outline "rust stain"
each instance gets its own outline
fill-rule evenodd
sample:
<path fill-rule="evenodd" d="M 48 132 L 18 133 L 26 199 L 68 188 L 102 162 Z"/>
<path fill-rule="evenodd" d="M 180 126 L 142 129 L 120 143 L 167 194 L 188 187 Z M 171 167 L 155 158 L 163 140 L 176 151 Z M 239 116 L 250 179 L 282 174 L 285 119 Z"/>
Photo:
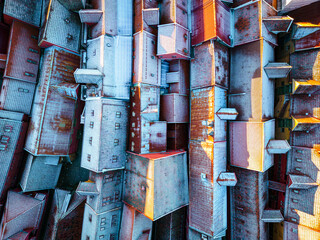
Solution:
<path fill-rule="evenodd" d="M 244 31 L 248 31 L 250 28 L 250 20 L 248 18 L 240 17 L 239 18 L 235 24 L 235 28 L 240 32 Z"/>

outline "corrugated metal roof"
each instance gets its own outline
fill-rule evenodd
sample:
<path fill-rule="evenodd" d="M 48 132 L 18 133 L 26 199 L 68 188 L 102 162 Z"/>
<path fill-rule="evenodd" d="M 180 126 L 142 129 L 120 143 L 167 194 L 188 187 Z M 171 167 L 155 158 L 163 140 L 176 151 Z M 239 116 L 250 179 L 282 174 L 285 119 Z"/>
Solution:
<path fill-rule="evenodd" d="M 76 150 L 70 147 L 72 144 L 76 144 L 74 131 L 76 131 L 77 121 L 73 120 L 80 118 L 80 113 L 76 112 L 77 105 L 77 101 L 62 96 L 52 88 L 52 85 L 63 83 L 74 83 L 75 81 L 73 75 L 74 71 L 79 67 L 79 56 L 71 53 L 62 49 L 52 47 L 45 50 L 43 62 L 41 69 L 39 83 L 36 90 L 31 116 L 31 120 L 26 141 L 25 149 L 35 155 L 69 155 Z M 79 114 L 79 117 L 75 114 Z"/>
<path fill-rule="evenodd" d="M 265 72 L 262 68 L 269 62 L 274 62 L 274 48 L 267 41 L 262 40 L 235 47 L 231 49 L 230 76 L 229 107 L 234 108 L 239 112 L 237 120 L 248 120 L 259 121 L 273 118 L 274 114 L 274 87 L 275 85 L 274 80 L 268 79 L 268 78 Z"/>
<path fill-rule="evenodd" d="M 38 27 L 40 26 L 41 9 L 42 3 L 44 1 L 34 0 L 6 0 L 5 2 L 4 9 L 4 13 L 5 21 L 9 24 L 12 20 L 14 18 Z"/>
<path fill-rule="evenodd" d="M 320 49 L 314 49 L 312 50 L 303 51 L 295 52 L 290 55 L 290 65 L 292 66 L 292 70 L 290 75 L 292 79 L 302 79 L 320 81 L 320 64 L 318 64 L 320 60 Z"/>
<path fill-rule="evenodd" d="M 263 211 L 267 204 L 268 187 L 267 184 L 268 172 L 262 173 L 231 166 L 230 171 L 235 172 L 238 178 L 238 182 L 236 186 L 231 189 L 231 239 L 255 239 L 268 240 L 268 231 L 267 224 L 262 221 L 261 218 Z"/>

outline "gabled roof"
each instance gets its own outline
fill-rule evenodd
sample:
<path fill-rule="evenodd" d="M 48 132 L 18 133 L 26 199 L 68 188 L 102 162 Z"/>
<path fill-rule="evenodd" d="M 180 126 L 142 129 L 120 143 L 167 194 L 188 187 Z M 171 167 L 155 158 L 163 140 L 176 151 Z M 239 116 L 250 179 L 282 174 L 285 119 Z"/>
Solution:
<path fill-rule="evenodd" d="M 45 203 L 45 199 L 40 200 L 24 194 L 12 191 L 9 191 L 8 193 L 6 206 L 5 209 L 1 225 L 1 239 L 5 239 L 27 228 L 32 228 L 36 229 L 39 227 L 39 223 L 41 219 L 43 208 Z"/>
<path fill-rule="evenodd" d="M 84 196 L 80 196 L 78 193 L 74 193 L 73 195 L 68 191 L 60 189 L 56 189 L 54 194 L 54 198 L 55 204 L 57 210 L 56 212 L 58 215 L 59 219 L 63 219 L 66 216 L 71 212 L 85 200 L 85 198 Z"/>

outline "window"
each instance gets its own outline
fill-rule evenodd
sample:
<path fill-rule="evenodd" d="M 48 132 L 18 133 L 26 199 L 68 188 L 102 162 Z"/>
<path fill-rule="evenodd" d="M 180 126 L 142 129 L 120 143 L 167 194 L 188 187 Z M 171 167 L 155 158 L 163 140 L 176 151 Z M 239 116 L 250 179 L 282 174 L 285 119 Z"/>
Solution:
<path fill-rule="evenodd" d="M 94 138 L 90 137 L 89 140 L 89 144 L 92 145 L 92 139 Z"/>
<path fill-rule="evenodd" d="M 29 77 L 33 77 L 36 76 L 32 73 L 28 72 L 24 72 L 24 75 Z"/>
<path fill-rule="evenodd" d="M 117 215 L 112 215 L 111 222 L 111 227 L 116 227 L 117 225 L 117 219 L 118 219 Z"/>
<path fill-rule="evenodd" d="M 104 227 L 100 227 L 100 231 L 103 231 L 107 228 Z"/>
<path fill-rule="evenodd" d="M 90 163 L 91 159 L 91 155 L 89 153 L 87 156 L 87 161 L 89 161 Z"/>
<path fill-rule="evenodd" d="M 37 63 L 38 62 L 29 58 L 27 58 L 27 62 L 33 64 L 35 64 L 36 66 Z"/>
<path fill-rule="evenodd" d="M 116 130 L 120 129 L 120 123 L 115 123 L 115 128 Z"/>
<path fill-rule="evenodd" d="M 119 139 L 114 139 L 114 146 L 118 146 L 119 144 Z"/>
<path fill-rule="evenodd" d="M 89 214 L 88 218 L 90 223 L 91 221 L 92 223 L 92 214 Z"/>
<path fill-rule="evenodd" d="M 108 182 L 112 182 L 113 180 L 113 174 L 106 174 L 104 177 L 105 182 L 107 183 Z"/>
<path fill-rule="evenodd" d="M 102 199 L 102 206 L 104 206 L 110 204 L 111 200 L 112 200 L 110 196 L 108 197 L 106 197 Z"/>
<path fill-rule="evenodd" d="M 105 222 L 106 220 L 105 216 L 104 218 L 101 218 L 101 222 Z"/>
<path fill-rule="evenodd" d="M 7 144 L 0 143 L 0 151 L 5 151 L 7 148 Z"/>
<path fill-rule="evenodd" d="M 303 150 L 296 150 L 297 153 L 303 153 Z"/>
<path fill-rule="evenodd" d="M 90 240 L 90 237 L 88 236 L 86 236 L 86 240 Z"/>
<path fill-rule="evenodd" d="M 104 235 L 100 235 L 99 238 L 100 239 L 104 239 Z"/>
<path fill-rule="evenodd" d="M 13 128 L 12 126 L 7 125 L 4 127 L 4 131 L 7 132 L 12 132 Z"/>
<path fill-rule="evenodd" d="M 290 119 L 278 119 L 278 127 L 281 128 L 292 128 L 292 120 Z"/>
<path fill-rule="evenodd" d="M 8 143 L 10 139 L 10 137 L 6 136 L 2 135 L 4 136 L 1 136 L 1 138 L 0 142 L 3 144 L 8 144 Z"/>
<path fill-rule="evenodd" d="M 94 116 L 94 110 L 91 110 L 91 116 Z"/>
<path fill-rule="evenodd" d="M 29 92 L 29 90 L 28 89 L 18 88 L 18 92 L 30 93 Z"/>
<path fill-rule="evenodd" d="M 116 114 L 116 118 L 121 118 L 121 112 L 117 111 Z"/>
<path fill-rule="evenodd" d="M 90 128 L 93 128 L 94 126 L 94 122 L 90 122 Z"/>
<path fill-rule="evenodd" d="M 114 163 L 118 162 L 118 156 L 117 155 L 113 155 L 112 158 L 112 163 Z"/>
<path fill-rule="evenodd" d="M 300 190 L 294 189 L 293 192 L 297 194 L 301 193 L 300 192 Z"/>
<path fill-rule="evenodd" d="M 297 167 L 294 169 L 297 171 L 301 171 L 301 168 Z"/>
<path fill-rule="evenodd" d="M 116 239 L 115 234 L 110 234 L 110 236 L 109 240 L 115 240 Z"/>
<path fill-rule="evenodd" d="M 292 199 L 293 204 L 294 203 L 298 203 L 298 200 L 296 199 Z"/>
<path fill-rule="evenodd" d="M 291 221 L 296 222 L 297 222 L 297 219 L 295 218 L 291 218 Z"/>
<path fill-rule="evenodd" d="M 39 53 L 39 51 L 32 48 L 27 49 L 29 50 L 29 52 L 35 53 Z"/>
<path fill-rule="evenodd" d="M 31 38 L 37 40 L 38 40 L 38 37 L 35 35 L 31 35 Z"/>
<path fill-rule="evenodd" d="M 208 240 L 208 236 L 204 235 L 206 234 L 201 234 L 201 239 L 204 240 Z"/>
<path fill-rule="evenodd" d="M 302 159 L 296 158 L 297 163 L 298 162 L 302 162 Z"/>
<path fill-rule="evenodd" d="M 120 200 L 120 191 L 115 191 L 115 200 L 114 198 L 115 202 L 116 202 Z"/>

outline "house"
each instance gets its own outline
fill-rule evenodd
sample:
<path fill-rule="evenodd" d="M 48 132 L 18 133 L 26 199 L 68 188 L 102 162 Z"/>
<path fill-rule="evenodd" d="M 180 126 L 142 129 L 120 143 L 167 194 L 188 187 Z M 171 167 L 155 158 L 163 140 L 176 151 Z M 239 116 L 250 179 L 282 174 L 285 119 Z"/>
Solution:
<path fill-rule="evenodd" d="M 0 160 L 1 158 L 0 166 L 2 170 L 0 174 L 0 204 L 4 205 L 8 189 L 15 187 L 18 181 L 19 173 L 23 156 L 23 148 L 26 134 L 28 126 L 28 119 L 26 115 L 22 113 L 11 112 L 3 110 L 0 110 Z"/>
<path fill-rule="evenodd" d="M 128 152 L 127 160 L 124 179 L 124 188 L 123 201 L 127 204 L 133 207 L 150 219 L 154 221 L 176 210 L 189 204 L 188 185 L 186 153 L 185 151 L 178 150 L 159 153 L 139 154 Z"/>
<path fill-rule="evenodd" d="M 109 171 L 105 173 L 98 173 L 90 172 L 89 180 L 86 182 L 80 182 L 76 191 L 80 195 L 87 196 L 87 200 L 86 204 L 92 208 L 98 214 L 109 211 L 109 210 L 119 208 L 122 206 L 123 177 L 123 170 L 118 170 L 116 171 Z"/>
<path fill-rule="evenodd" d="M 39 82 L 37 86 L 31 114 L 31 122 L 29 127 L 25 146 L 25 150 L 35 156 L 67 156 L 76 152 L 77 144 L 77 131 L 80 125 L 80 115 L 82 111 L 78 98 L 79 84 L 75 83 L 73 73 L 79 66 L 80 60 L 79 56 L 65 50 L 56 47 L 52 47 L 45 50 L 41 67 Z"/>
<path fill-rule="evenodd" d="M 43 1 L 34 0 L 28 1 L 30 0 L 24 0 L 20 1 L 14 0 L 7 0 L 4 5 L 3 14 L 5 23 L 10 24 L 11 24 L 14 19 L 30 24 L 36 27 L 40 26 L 41 11 L 42 3 Z"/>
<path fill-rule="evenodd" d="M 80 43 L 80 35 L 81 23 L 78 14 L 74 12 L 70 11 L 61 4 L 59 0 L 47 0 L 43 2 L 42 11 L 42 19 L 39 37 L 39 46 L 43 48 L 47 48 L 51 46 L 57 46 L 66 49 L 75 53 L 79 53 Z M 57 34 L 58 31 L 61 34 Z"/>
<path fill-rule="evenodd" d="M 20 184 L 22 191 L 25 192 L 39 191 L 44 190 L 53 189 L 56 187 L 60 174 L 62 166 L 62 163 L 60 163 L 60 156 L 33 156 L 30 152 L 27 156 L 25 166 L 21 177 Z"/>
<path fill-rule="evenodd" d="M 72 194 L 68 191 L 60 189 L 55 189 L 53 197 L 53 201 L 51 207 L 44 235 L 44 239 L 80 239 L 83 220 L 84 209 L 85 203 L 85 197 L 81 196 L 76 193 Z"/>
<path fill-rule="evenodd" d="M 88 169 L 95 172 L 104 172 L 109 170 L 122 169 L 124 168 L 126 156 L 126 151 L 128 123 L 127 123 L 129 111 L 127 102 L 109 98 L 91 97 L 86 99 L 85 116 L 84 130 L 82 150 L 81 167 Z"/>
<path fill-rule="evenodd" d="M 37 236 L 37 230 L 39 230 L 42 217 L 47 199 L 47 194 L 41 193 L 24 194 L 19 192 L 10 190 L 8 193 L 7 200 L 2 219 L 0 227 L 1 231 L 0 236 L 3 239 L 10 239 L 11 236 L 16 234 L 26 229 L 32 229 Z"/>
<path fill-rule="evenodd" d="M 13 19 L 11 26 L 7 58 L 4 75 L 4 79 L 2 85 L 0 97 L 0 108 L 11 111 L 21 112 L 29 115 L 30 114 L 38 73 L 40 54 L 40 49 L 38 46 L 38 36 L 39 32 L 37 28 Z"/>

